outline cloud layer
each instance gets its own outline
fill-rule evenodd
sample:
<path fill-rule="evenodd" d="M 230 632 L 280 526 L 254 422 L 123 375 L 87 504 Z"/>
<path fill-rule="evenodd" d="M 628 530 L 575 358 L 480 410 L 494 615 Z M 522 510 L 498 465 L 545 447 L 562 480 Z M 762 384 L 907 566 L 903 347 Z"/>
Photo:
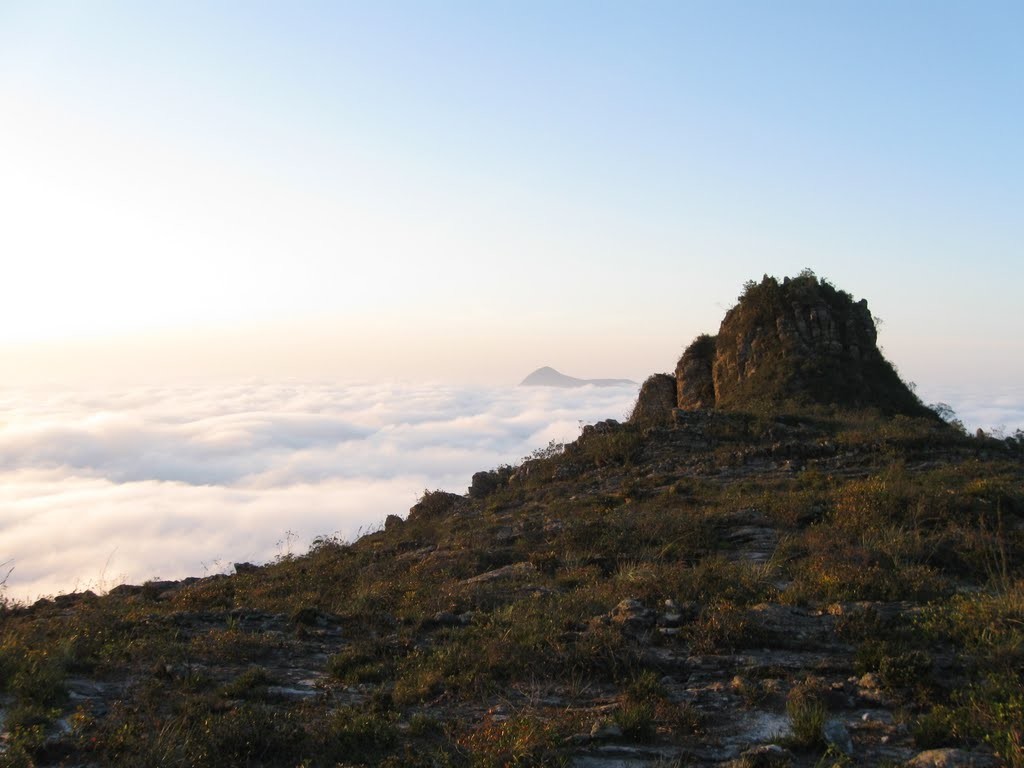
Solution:
<path fill-rule="evenodd" d="M 198 575 L 225 570 L 238 561 L 264 561 L 291 551 L 302 551 L 315 536 L 336 535 L 349 540 L 380 525 L 387 514 L 404 514 L 425 488 L 464 492 L 473 472 L 516 461 L 549 442 L 575 439 L 581 423 L 624 416 L 635 400 L 635 388 L 474 388 L 435 384 L 379 384 L 248 383 L 215 387 L 139 388 L 113 392 L 0 391 L 0 562 L 15 566 L 7 582 L 7 596 L 22 600 L 73 589 L 108 588 L 119 582 Z M 949 391 L 930 398 L 950 403 L 970 429 L 1003 427 L 1007 435 L 1024 425 L 1024 391 L 1001 391 L 985 397 Z"/>
<path fill-rule="evenodd" d="M 255 383 L 217 387 L 132 389 L 116 392 L 0 391 L 0 562 L 14 565 L 6 593 L 19 600 L 71 589 L 107 588 L 119 582 L 202 574 L 228 568 L 238 560 L 260 561 L 303 548 L 317 535 L 336 535 L 349 539 L 380 524 L 387 514 L 404 514 L 426 487 L 464 492 L 473 471 L 515 461 L 549 442 L 575 439 L 581 424 L 604 418 L 622 418 L 636 397 L 634 388 L 471 388 L 437 384 L 367 384 Z"/>

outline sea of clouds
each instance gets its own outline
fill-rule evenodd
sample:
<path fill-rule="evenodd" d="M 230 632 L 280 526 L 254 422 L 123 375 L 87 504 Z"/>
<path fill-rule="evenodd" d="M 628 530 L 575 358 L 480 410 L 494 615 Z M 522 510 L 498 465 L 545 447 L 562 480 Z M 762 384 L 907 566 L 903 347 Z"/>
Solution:
<path fill-rule="evenodd" d="M 473 472 L 515 462 L 549 443 L 574 440 L 583 424 L 627 415 L 636 397 L 636 388 L 463 387 L 444 384 L 376 383 L 333 384 L 264 382 L 215 386 L 137 388 L 118 391 L 0 390 L 0 564 L 0 581 L 8 570 L 6 597 L 21 600 L 81 589 L 104 590 L 120 583 L 229 571 L 236 561 L 262 562 L 304 550 L 319 535 L 351 540 L 380 526 L 387 514 L 404 514 L 426 488 L 465 492 Z M 1024 392 L 1008 390 L 982 397 L 941 390 L 930 401 L 947 401 L 970 429 L 1002 427 L 1008 435 L 1024 425 Z"/>
<path fill-rule="evenodd" d="M 435 384 L 388 383 L 320 384 L 294 382 L 137 389 L 105 392 L 0 390 L 0 550 L 0 580 L 8 570 L 6 597 L 21 600 L 86 588 L 103 590 L 120 583 L 221 572 L 242 561 L 260 562 L 304 550 L 316 536 L 335 536 L 348 540 L 380 526 L 387 514 L 404 515 L 426 488 L 465 492 L 473 472 L 519 461 L 536 448 L 577 438 L 581 424 L 608 418 L 623 418 L 636 398 L 636 387 L 528 388 L 480 388 Z"/>

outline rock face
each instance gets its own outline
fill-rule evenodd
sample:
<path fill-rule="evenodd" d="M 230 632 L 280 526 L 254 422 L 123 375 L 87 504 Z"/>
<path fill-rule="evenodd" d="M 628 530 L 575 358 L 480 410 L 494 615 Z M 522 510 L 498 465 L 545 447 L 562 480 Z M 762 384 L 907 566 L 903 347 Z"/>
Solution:
<path fill-rule="evenodd" d="M 645 381 L 641 388 L 636 405 L 629 419 L 630 423 L 639 424 L 645 426 L 666 426 L 671 423 L 673 410 L 676 406 L 676 381 L 674 377 L 668 374 L 654 374 Z"/>
<path fill-rule="evenodd" d="M 715 407 L 715 390 L 713 376 L 713 367 L 715 359 L 716 345 L 716 338 L 705 334 L 698 337 L 685 351 L 678 363 L 675 372 L 677 387 L 677 408 L 692 410 Z"/>
<path fill-rule="evenodd" d="M 470 487 L 468 489 L 468 494 L 471 499 L 481 499 L 493 493 L 507 484 L 512 472 L 512 467 L 504 467 L 493 470 L 481 471 L 473 474 Z"/>
<path fill-rule="evenodd" d="M 888 413 L 923 414 L 926 410 L 877 348 L 877 330 L 865 299 L 858 301 L 807 271 L 796 278 L 777 279 L 766 275 L 760 283 L 748 283 L 737 305 L 727 312 L 716 337 L 700 336 L 685 351 L 676 368 L 677 407 L 689 410 L 708 408 L 743 409 L 757 404 L 790 401 L 829 403 L 849 407 L 876 407 Z"/>
<path fill-rule="evenodd" d="M 444 517 L 464 501 L 464 497 L 453 493 L 437 490 L 425 492 L 421 499 L 409 510 L 408 520 L 411 521 Z"/>

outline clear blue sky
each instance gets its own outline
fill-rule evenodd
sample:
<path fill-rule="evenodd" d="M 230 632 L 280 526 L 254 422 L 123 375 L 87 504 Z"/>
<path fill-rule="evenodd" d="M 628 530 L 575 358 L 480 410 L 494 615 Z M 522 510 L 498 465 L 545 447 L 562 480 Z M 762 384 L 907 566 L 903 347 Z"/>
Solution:
<path fill-rule="evenodd" d="M 0 246 L 5 271 L 0 340 L 41 366 L 52 345 L 159 333 L 169 347 L 227 344 L 270 365 L 308 367 L 328 357 L 354 373 L 397 373 L 412 362 L 431 375 L 463 374 L 467 359 L 512 380 L 545 363 L 578 375 L 633 376 L 671 368 L 680 349 L 699 331 L 712 331 L 747 279 L 811 268 L 870 304 L 883 319 L 882 344 L 909 378 L 952 382 L 967 375 L 1003 383 L 1024 378 L 1024 2 L 335 2 L 13 3 L 0 1 Z M 309 341 L 301 357 L 294 349 L 297 336 Z"/>

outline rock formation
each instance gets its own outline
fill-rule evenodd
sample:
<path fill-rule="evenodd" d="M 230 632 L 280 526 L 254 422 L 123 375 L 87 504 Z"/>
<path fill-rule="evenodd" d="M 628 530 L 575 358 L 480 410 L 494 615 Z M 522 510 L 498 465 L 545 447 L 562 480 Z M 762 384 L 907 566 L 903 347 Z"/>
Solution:
<path fill-rule="evenodd" d="M 716 407 L 742 407 L 758 402 L 805 401 L 855 407 L 876 407 L 887 412 L 920 413 L 924 409 L 877 347 L 877 330 L 865 299 L 856 301 L 847 293 L 806 271 L 798 277 L 780 281 L 766 275 L 759 284 L 748 283 L 740 301 L 725 315 L 716 338 L 712 375 Z"/>
<path fill-rule="evenodd" d="M 630 422 L 642 424 L 646 426 L 663 425 L 668 425 L 671 420 L 672 411 L 676 404 L 677 395 L 676 380 L 670 374 L 652 374 L 643 384 L 635 407 L 630 417 Z"/>
<path fill-rule="evenodd" d="M 715 390 L 713 376 L 713 366 L 715 361 L 716 343 L 715 337 L 704 334 L 696 338 L 686 350 L 676 366 L 675 375 L 677 390 L 677 407 L 688 410 L 710 408 L 715 406 Z"/>
<path fill-rule="evenodd" d="M 848 408 L 874 407 L 887 414 L 930 415 L 878 348 L 876 326 L 865 299 L 857 300 L 806 270 L 795 278 L 778 279 L 765 275 L 760 283 L 749 282 L 737 304 L 726 313 L 716 336 L 701 335 L 685 350 L 675 369 L 676 407 L 683 410 L 721 409 L 738 410 L 802 403 L 828 404 Z M 662 387 L 656 392 L 645 384 L 635 410 L 645 423 L 660 423 L 671 418 L 670 408 L 666 412 Z"/>

